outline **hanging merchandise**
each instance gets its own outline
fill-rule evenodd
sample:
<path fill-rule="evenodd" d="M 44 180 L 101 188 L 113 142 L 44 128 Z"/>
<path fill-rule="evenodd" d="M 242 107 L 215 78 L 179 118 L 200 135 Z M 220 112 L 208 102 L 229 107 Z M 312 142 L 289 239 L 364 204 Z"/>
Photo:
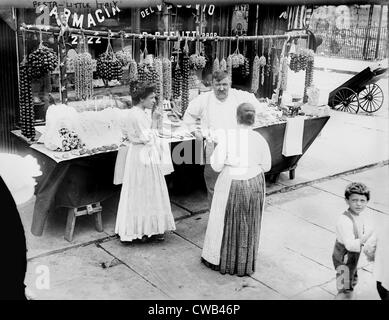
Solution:
<path fill-rule="evenodd" d="M 175 65 L 174 70 L 172 86 L 173 86 L 173 99 L 175 100 L 180 98 L 181 97 L 182 83 L 182 76 L 179 59 L 181 50 L 180 49 L 180 43 L 181 39 L 179 39 L 176 43 L 174 48 L 174 52 L 177 56 Z"/>
<path fill-rule="evenodd" d="M 291 53 L 290 56 L 290 62 L 289 66 L 292 71 L 297 72 L 306 70 L 308 65 L 308 61 L 313 58 L 314 54 L 313 50 L 304 48 L 300 48 L 296 53 Z"/>
<path fill-rule="evenodd" d="M 189 63 L 190 61 L 190 68 L 191 68 L 195 70 L 200 70 L 204 68 L 206 64 L 206 58 L 200 52 L 200 44 L 198 40 L 196 43 L 196 53 L 191 55 L 190 58 Z"/>
<path fill-rule="evenodd" d="M 130 63 L 132 59 L 132 55 L 130 51 L 131 50 L 126 49 L 124 45 L 124 34 L 122 31 L 121 36 L 121 50 L 116 52 L 115 55 L 117 59 L 118 59 L 122 66 L 122 67 L 126 67 Z"/>
<path fill-rule="evenodd" d="M 165 57 L 162 61 L 163 79 L 163 95 L 164 99 L 169 100 L 171 99 L 172 93 L 172 65 L 171 60 Z"/>
<path fill-rule="evenodd" d="M 159 56 L 158 45 L 158 40 L 155 40 L 155 58 L 153 63 L 154 69 L 154 84 L 156 88 L 156 97 L 159 103 L 162 103 L 163 97 L 163 71 L 162 60 Z"/>
<path fill-rule="evenodd" d="M 258 89 L 259 89 L 260 71 L 260 59 L 258 55 L 256 55 L 253 62 L 252 83 L 251 81 L 251 92 L 256 93 L 257 93 Z"/>
<path fill-rule="evenodd" d="M 82 100 L 90 99 L 93 94 L 93 63 L 91 55 L 87 51 L 87 46 L 85 37 L 80 42 L 80 52 L 76 55 L 74 59 L 75 71 L 75 76 L 74 80 L 75 84 L 75 92 L 77 100 L 84 99 Z"/>
<path fill-rule="evenodd" d="M 220 68 L 220 64 L 218 56 L 219 56 L 219 52 L 218 47 L 219 49 L 218 43 L 216 40 L 216 56 L 214 61 L 213 64 L 212 72 L 214 73 L 214 72 L 219 70 Z"/>
<path fill-rule="evenodd" d="M 29 54 L 27 62 L 29 66 L 30 76 L 33 79 L 39 79 L 44 75 L 55 70 L 58 64 L 57 54 L 54 51 L 54 50 L 43 45 L 42 35 L 42 31 L 40 31 L 40 41 L 38 49 Z"/>
<path fill-rule="evenodd" d="M 279 73 L 280 67 L 280 62 L 278 58 L 277 52 L 275 52 L 273 62 L 272 73 L 273 71 L 273 86 L 275 86 L 277 81 L 277 77 Z"/>
<path fill-rule="evenodd" d="M 283 57 L 280 62 L 281 74 L 281 78 L 279 79 L 280 83 L 280 88 L 282 91 L 286 91 L 287 89 L 288 70 L 289 70 L 287 57 Z"/>
<path fill-rule="evenodd" d="M 307 58 L 307 63 L 305 79 L 304 94 L 303 102 L 305 103 L 308 101 L 307 88 L 312 86 L 313 82 L 313 78 L 314 62 L 314 56 L 312 55 Z"/>
<path fill-rule="evenodd" d="M 236 49 L 234 52 L 231 56 L 232 68 L 236 69 L 243 65 L 244 65 L 244 56 L 240 53 L 239 48 L 239 38 L 237 38 L 237 44 Z M 231 43 L 230 44 L 231 46 Z"/>
<path fill-rule="evenodd" d="M 182 75 L 180 67 L 178 61 L 175 66 L 173 78 L 173 99 L 177 99 L 181 96 L 182 82 Z"/>
<path fill-rule="evenodd" d="M 35 136 L 34 119 L 34 109 L 32 91 L 30 73 L 29 67 L 27 63 L 26 44 L 25 33 L 23 30 L 22 34 L 24 53 L 24 57 L 19 67 L 19 97 L 20 119 L 20 123 L 22 135 L 32 140 Z"/>
<path fill-rule="evenodd" d="M 231 47 L 231 41 L 230 39 L 229 46 L 229 54 L 226 61 L 227 68 L 226 70 L 228 74 L 230 81 L 231 83 L 232 81 L 232 64 Z"/>
<path fill-rule="evenodd" d="M 260 83 L 262 87 L 264 83 L 265 71 L 266 61 L 266 57 L 264 55 L 264 51 L 265 41 L 263 38 L 262 45 L 262 53 L 260 58 L 259 59 L 259 63 L 261 70 Z"/>
<path fill-rule="evenodd" d="M 128 79 L 130 84 L 137 81 L 138 79 L 138 71 L 137 64 L 134 57 L 135 45 L 135 37 L 133 37 L 132 42 L 132 53 L 131 58 L 129 64 L 129 77 Z"/>
<path fill-rule="evenodd" d="M 272 39 L 269 40 L 269 45 L 267 53 L 267 63 L 265 69 L 266 67 L 266 76 L 269 77 L 270 77 L 270 75 L 272 67 L 271 57 L 272 51 Z"/>
<path fill-rule="evenodd" d="M 220 62 L 220 67 L 219 69 L 223 71 L 227 71 L 227 63 L 225 57 L 225 43 L 223 40 L 222 53 L 222 58 Z"/>
<path fill-rule="evenodd" d="M 97 66 L 96 70 L 98 75 L 104 82 L 107 87 L 108 85 L 108 81 L 115 80 L 121 80 L 123 73 L 122 65 L 116 57 L 113 51 L 110 41 L 110 37 L 108 37 L 108 43 L 107 47 L 106 52 L 100 55 L 97 60 Z"/>
<path fill-rule="evenodd" d="M 182 72 L 182 93 L 181 97 L 182 97 L 181 109 L 181 113 L 183 116 L 189 104 L 189 49 L 187 40 L 186 38 L 185 45 L 183 51 Z"/>

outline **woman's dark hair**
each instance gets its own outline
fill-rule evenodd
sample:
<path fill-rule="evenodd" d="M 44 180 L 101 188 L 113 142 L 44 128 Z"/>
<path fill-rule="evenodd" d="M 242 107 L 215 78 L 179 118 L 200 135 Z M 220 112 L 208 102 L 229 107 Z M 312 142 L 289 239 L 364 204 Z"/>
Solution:
<path fill-rule="evenodd" d="M 144 82 L 137 82 L 131 86 L 130 91 L 131 96 L 133 105 L 139 104 L 140 100 L 145 99 L 150 95 L 156 91 L 156 89 L 154 85 L 150 83 Z"/>
<path fill-rule="evenodd" d="M 357 182 L 353 182 L 346 187 L 345 194 L 345 198 L 348 200 L 351 194 L 357 194 L 366 196 L 368 202 L 370 199 L 370 191 L 365 184 Z"/>
<path fill-rule="evenodd" d="M 243 103 L 239 105 L 237 109 L 237 120 L 238 124 L 251 125 L 253 125 L 255 121 L 255 108 L 249 103 Z"/>

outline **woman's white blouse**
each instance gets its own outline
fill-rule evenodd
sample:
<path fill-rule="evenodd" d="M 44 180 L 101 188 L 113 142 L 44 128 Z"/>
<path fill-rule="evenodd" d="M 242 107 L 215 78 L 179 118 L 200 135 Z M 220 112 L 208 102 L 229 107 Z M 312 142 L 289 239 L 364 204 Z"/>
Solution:
<path fill-rule="evenodd" d="M 212 168 L 217 172 L 221 171 L 226 167 L 228 167 L 230 174 L 244 179 L 245 176 L 254 176 L 261 171 L 266 172 L 270 170 L 271 166 L 271 153 L 267 141 L 257 132 L 249 128 L 237 128 L 239 129 L 226 131 L 226 134 L 218 136 L 218 143 L 210 159 Z"/>

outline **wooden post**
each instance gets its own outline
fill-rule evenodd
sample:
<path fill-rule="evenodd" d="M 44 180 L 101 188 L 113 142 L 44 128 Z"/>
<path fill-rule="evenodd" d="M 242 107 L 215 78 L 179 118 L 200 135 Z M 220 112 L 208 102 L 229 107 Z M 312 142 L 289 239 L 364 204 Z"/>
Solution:
<path fill-rule="evenodd" d="M 138 8 L 134 9 L 132 9 L 132 32 L 139 34 L 140 32 L 140 9 Z M 138 38 L 136 38 L 135 42 L 135 46 L 134 51 L 135 55 L 134 59 L 138 62 L 139 62 L 140 42 L 140 39 Z"/>
<path fill-rule="evenodd" d="M 379 48 L 380 44 L 381 31 L 382 21 L 383 9 L 383 5 L 381 5 L 380 10 L 379 24 L 378 29 L 376 45 L 375 52 L 375 59 L 379 58 L 378 57 Z"/>
<path fill-rule="evenodd" d="M 363 50 L 363 59 L 367 60 L 368 58 L 368 53 L 370 38 L 370 31 L 372 18 L 374 6 L 373 4 L 371 5 L 370 5 L 368 21 L 368 25 L 365 34 L 365 40 Z"/>

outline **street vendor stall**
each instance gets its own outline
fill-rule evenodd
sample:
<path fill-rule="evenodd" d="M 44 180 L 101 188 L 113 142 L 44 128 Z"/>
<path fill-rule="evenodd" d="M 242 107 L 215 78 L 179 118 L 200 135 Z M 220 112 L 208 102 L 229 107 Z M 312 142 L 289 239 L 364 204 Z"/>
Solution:
<path fill-rule="evenodd" d="M 19 26 L 21 61 L 19 66 L 20 130 L 12 131 L 22 153 L 31 153 L 38 159 L 43 175 L 38 181 L 31 231 L 36 236 L 42 235 L 47 215 L 58 207 L 74 209 L 69 211 L 66 239 L 71 240 L 78 208 L 85 207 L 88 214 L 99 212 L 96 228 L 102 231 L 100 203 L 121 188 L 114 184 L 115 164 L 122 148 L 126 145 L 125 124 L 128 109 L 132 107 L 131 93 L 141 83 L 152 83 L 156 88 L 156 108 L 164 115 L 157 128 L 158 135 L 164 143 L 169 143 L 174 166 L 190 165 L 200 169 L 203 164 L 203 142 L 196 140 L 183 123 L 182 119 L 190 100 L 210 88 L 208 78 L 213 71 L 222 70 L 227 72 L 233 87 L 251 92 L 263 104 L 263 112 L 257 115 L 255 128 L 267 141 L 271 150 L 272 166 L 267 175 L 273 183 L 281 172 L 289 171 L 292 180 L 299 160 L 317 137 L 329 118 L 326 110 L 315 102 L 316 89 L 313 85 L 313 51 L 308 49 L 307 33 L 303 30 L 279 34 L 259 34 L 259 27 L 255 24 L 253 35 L 247 35 L 247 26 L 238 27 L 247 17 L 248 6 L 243 6 L 241 14 L 224 14 L 220 8 L 217 13 L 220 19 L 244 16 L 243 20 L 234 21 L 234 28 L 222 26 L 222 20 L 214 24 L 214 11 L 206 13 L 205 7 L 181 8 L 186 16 L 194 15 L 197 21 L 189 27 L 194 31 L 178 31 L 178 7 L 175 11 L 175 22 L 166 18 L 172 10 L 163 4 L 160 9 L 160 20 L 166 29 L 153 32 L 153 26 L 145 24 L 145 32 L 140 32 L 139 25 L 105 30 L 92 28 L 88 19 L 88 28 L 70 26 L 59 11 L 52 14 L 58 19 L 54 24 L 36 25 L 26 18 Z M 296 72 L 303 70 L 306 74 L 304 92 L 289 99 L 286 93 L 289 69 Z M 37 103 L 33 85 L 44 85 L 41 102 Z M 39 103 L 44 105 L 39 127 L 34 112 Z M 180 169 L 170 175 L 173 184 L 184 171 Z M 182 159 L 176 155 L 191 149 L 191 157 Z M 120 9 L 113 5 L 109 11 L 112 16 L 119 15 Z M 146 17 L 151 11 L 141 11 Z M 203 180 L 203 174 L 194 177 Z M 35 45 L 29 43 L 33 38 Z"/>
<path fill-rule="evenodd" d="M 47 215 L 57 207 L 80 207 L 90 203 L 99 202 L 109 197 L 119 189 L 113 184 L 113 177 L 117 151 L 113 150 L 100 152 L 93 155 L 72 155 L 68 151 L 68 158 L 56 158 L 55 153 L 47 150 L 40 144 L 28 145 L 26 140 L 22 138 L 19 131 L 14 131 L 15 136 L 19 141 L 20 146 L 24 153 L 31 153 L 38 159 L 43 175 L 36 188 L 36 195 L 31 232 L 37 236 L 42 235 Z M 290 171 L 292 179 L 299 160 L 316 138 L 328 120 L 328 116 L 308 118 L 304 120 L 304 132 L 302 142 L 302 154 L 288 157 L 283 156 L 282 152 L 286 126 L 286 122 L 276 123 L 254 129 L 261 133 L 268 143 L 270 147 L 272 159 L 272 166 L 267 175 L 274 180 L 281 172 Z M 176 148 L 185 149 L 182 143 L 189 143 L 191 148 L 195 148 L 194 138 L 186 138 L 181 141 L 177 139 L 170 140 L 172 154 Z M 202 174 L 197 178 L 202 180 Z"/>

